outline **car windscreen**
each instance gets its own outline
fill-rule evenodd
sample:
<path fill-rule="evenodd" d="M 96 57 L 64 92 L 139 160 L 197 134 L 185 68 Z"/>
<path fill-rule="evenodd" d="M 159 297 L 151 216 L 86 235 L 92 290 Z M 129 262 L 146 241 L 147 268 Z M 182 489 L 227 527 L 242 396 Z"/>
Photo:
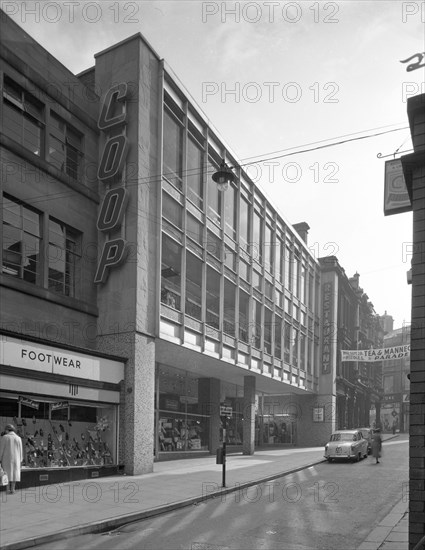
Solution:
<path fill-rule="evenodd" d="M 348 433 L 334 433 L 336 434 L 332 434 L 331 437 L 330 441 L 354 441 L 355 439 L 355 435 Z"/>

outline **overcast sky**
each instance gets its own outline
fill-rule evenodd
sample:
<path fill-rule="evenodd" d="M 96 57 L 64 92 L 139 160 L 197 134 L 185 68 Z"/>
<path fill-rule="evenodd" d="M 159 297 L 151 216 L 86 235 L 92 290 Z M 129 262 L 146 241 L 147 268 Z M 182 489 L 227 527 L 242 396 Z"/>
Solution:
<path fill-rule="evenodd" d="M 412 213 L 383 217 L 384 160 L 376 157 L 412 149 L 406 111 L 406 97 L 425 92 L 423 68 L 409 72 L 400 61 L 424 50 L 425 7 L 422 2 L 374 1 L 312 2 L 203 2 L 194 0 L 102 2 L 29 2 L 1 1 L 2 8 L 43 46 L 73 72 L 77 73 L 94 65 L 94 53 L 140 31 L 181 81 L 241 163 L 273 157 L 290 148 L 299 150 L 389 130 L 404 128 L 387 134 L 301 154 L 293 154 L 275 161 L 278 165 L 259 163 L 249 168 L 248 173 L 289 223 L 305 221 L 310 225 L 309 245 L 317 256 L 336 255 L 349 277 L 358 271 L 361 285 L 380 315 L 386 311 L 395 318 L 395 329 L 410 321 L 411 287 L 406 284 L 406 271 L 411 267 Z"/>

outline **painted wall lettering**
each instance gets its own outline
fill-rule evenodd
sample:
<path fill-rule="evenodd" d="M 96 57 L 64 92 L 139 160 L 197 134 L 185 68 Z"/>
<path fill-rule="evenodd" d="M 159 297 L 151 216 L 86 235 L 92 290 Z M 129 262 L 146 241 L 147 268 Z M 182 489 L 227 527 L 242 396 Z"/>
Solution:
<path fill-rule="evenodd" d="M 323 287 L 322 317 L 323 323 L 322 357 L 322 374 L 327 374 L 331 372 L 331 364 L 332 352 L 331 348 L 332 344 L 332 328 L 333 324 L 332 307 L 332 299 L 333 285 L 330 283 L 325 283 Z"/>
<path fill-rule="evenodd" d="M 104 145 L 98 170 L 98 179 L 106 184 L 118 181 L 121 177 L 128 150 L 128 140 L 124 134 L 118 134 L 108 139 Z M 120 83 L 110 88 L 104 97 L 99 115 L 98 128 L 104 132 L 125 125 L 127 121 L 126 99 L 128 90 L 126 83 Z M 104 196 L 99 212 L 97 223 L 98 231 L 107 232 L 120 228 L 124 216 L 128 200 L 128 193 L 124 186 L 107 190 Z M 94 280 L 95 283 L 105 283 L 108 277 L 110 269 L 117 267 L 124 262 L 127 254 L 127 242 L 121 238 L 108 240 L 104 243 L 98 264 Z"/>

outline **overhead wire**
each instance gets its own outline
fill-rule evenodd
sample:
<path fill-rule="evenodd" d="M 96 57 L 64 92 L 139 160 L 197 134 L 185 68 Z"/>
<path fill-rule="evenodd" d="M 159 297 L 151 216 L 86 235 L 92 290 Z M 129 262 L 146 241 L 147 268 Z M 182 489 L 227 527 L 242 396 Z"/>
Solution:
<path fill-rule="evenodd" d="M 410 128 L 406 126 L 401 128 L 396 128 L 362 136 L 357 135 L 363 132 L 356 132 L 311 143 L 284 149 L 269 154 L 273 154 L 278 152 L 285 153 L 273 157 L 261 158 L 254 161 L 239 164 L 235 165 L 242 167 L 277 159 L 336 146 L 351 142 L 374 137 Z M 163 177 L 174 175 L 173 173 L 163 173 L 152 176 L 148 176 L 144 178 L 139 178 L 135 181 L 131 178 L 123 178 L 126 182 L 126 187 L 135 186 L 140 184 L 144 185 L 160 183 Z M 37 196 L 30 199 L 19 199 L 32 205 L 49 200 L 56 200 L 65 198 L 73 194 L 76 190 L 70 190 L 65 192 L 58 192 L 50 194 Z M 306 149 L 298 150 L 294 151 L 294 149 L 328 141 L 348 136 L 357 136 L 344 140 Z M 211 172 L 193 168 L 184 171 L 185 176 L 195 176 L 204 173 L 208 176 Z M 144 219 L 159 223 L 157 216 L 147 213 L 143 213 Z M 382 128 L 388 128 L 393 126 L 393 124 L 364 131 L 368 132 Z M 139 213 L 139 208 L 136 210 L 130 203 L 127 207 L 135 213 Z M 249 159 L 254 157 L 246 157 Z"/>
<path fill-rule="evenodd" d="M 294 151 L 294 149 L 328 141 L 332 139 L 337 139 L 344 136 L 339 136 L 336 138 L 330 138 L 308 144 L 296 146 L 276 152 L 285 153 L 269 157 L 261 157 L 253 161 L 239 163 L 232 167 L 242 167 L 296 155 L 332 147 L 355 141 L 366 139 L 398 131 L 409 129 L 408 125 L 401 128 L 397 128 L 363 136 L 353 137 L 349 139 L 339 141 L 304 149 Z M 160 183 L 163 177 L 171 176 L 175 173 L 162 173 L 140 178 L 125 178 L 127 187 L 143 184 L 141 185 Z M 31 198 L 28 202 L 30 204 L 35 204 L 40 201 L 50 200 L 50 198 L 53 200 L 71 195 L 75 191 L 71 190 L 61 193 L 55 193 L 36 196 Z M 193 168 L 182 171 L 182 175 L 189 176 L 195 176 L 204 173 L 208 176 L 213 173 L 206 170 L 199 170 L 199 168 Z M 356 135 L 362 132 L 356 132 L 351 134 L 345 136 Z M 366 132 L 373 131 L 374 129 L 365 130 Z M 217 171 L 214 166 L 214 172 Z M 246 157 L 249 159 L 254 157 Z"/>

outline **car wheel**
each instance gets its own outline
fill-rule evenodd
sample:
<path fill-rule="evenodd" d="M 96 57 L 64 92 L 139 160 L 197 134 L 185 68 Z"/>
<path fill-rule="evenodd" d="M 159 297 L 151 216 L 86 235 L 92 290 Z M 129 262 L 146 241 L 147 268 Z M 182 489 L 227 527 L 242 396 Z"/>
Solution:
<path fill-rule="evenodd" d="M 364 455 L 364 459 L 367 459 L 368 458 L 368 454 L 367 453 Z"/>
<path fill-rule="evenodd" d="M 356 462 L 359 462 L 361 459 L 361 454 L 360 451 L 357 455 L 356 460 Z"/>
<path fill-rule="evenodd" d="M 328 463 L 330 463 L 334 460 L 332 458 L 328 457 L 327 459 Z"/>

